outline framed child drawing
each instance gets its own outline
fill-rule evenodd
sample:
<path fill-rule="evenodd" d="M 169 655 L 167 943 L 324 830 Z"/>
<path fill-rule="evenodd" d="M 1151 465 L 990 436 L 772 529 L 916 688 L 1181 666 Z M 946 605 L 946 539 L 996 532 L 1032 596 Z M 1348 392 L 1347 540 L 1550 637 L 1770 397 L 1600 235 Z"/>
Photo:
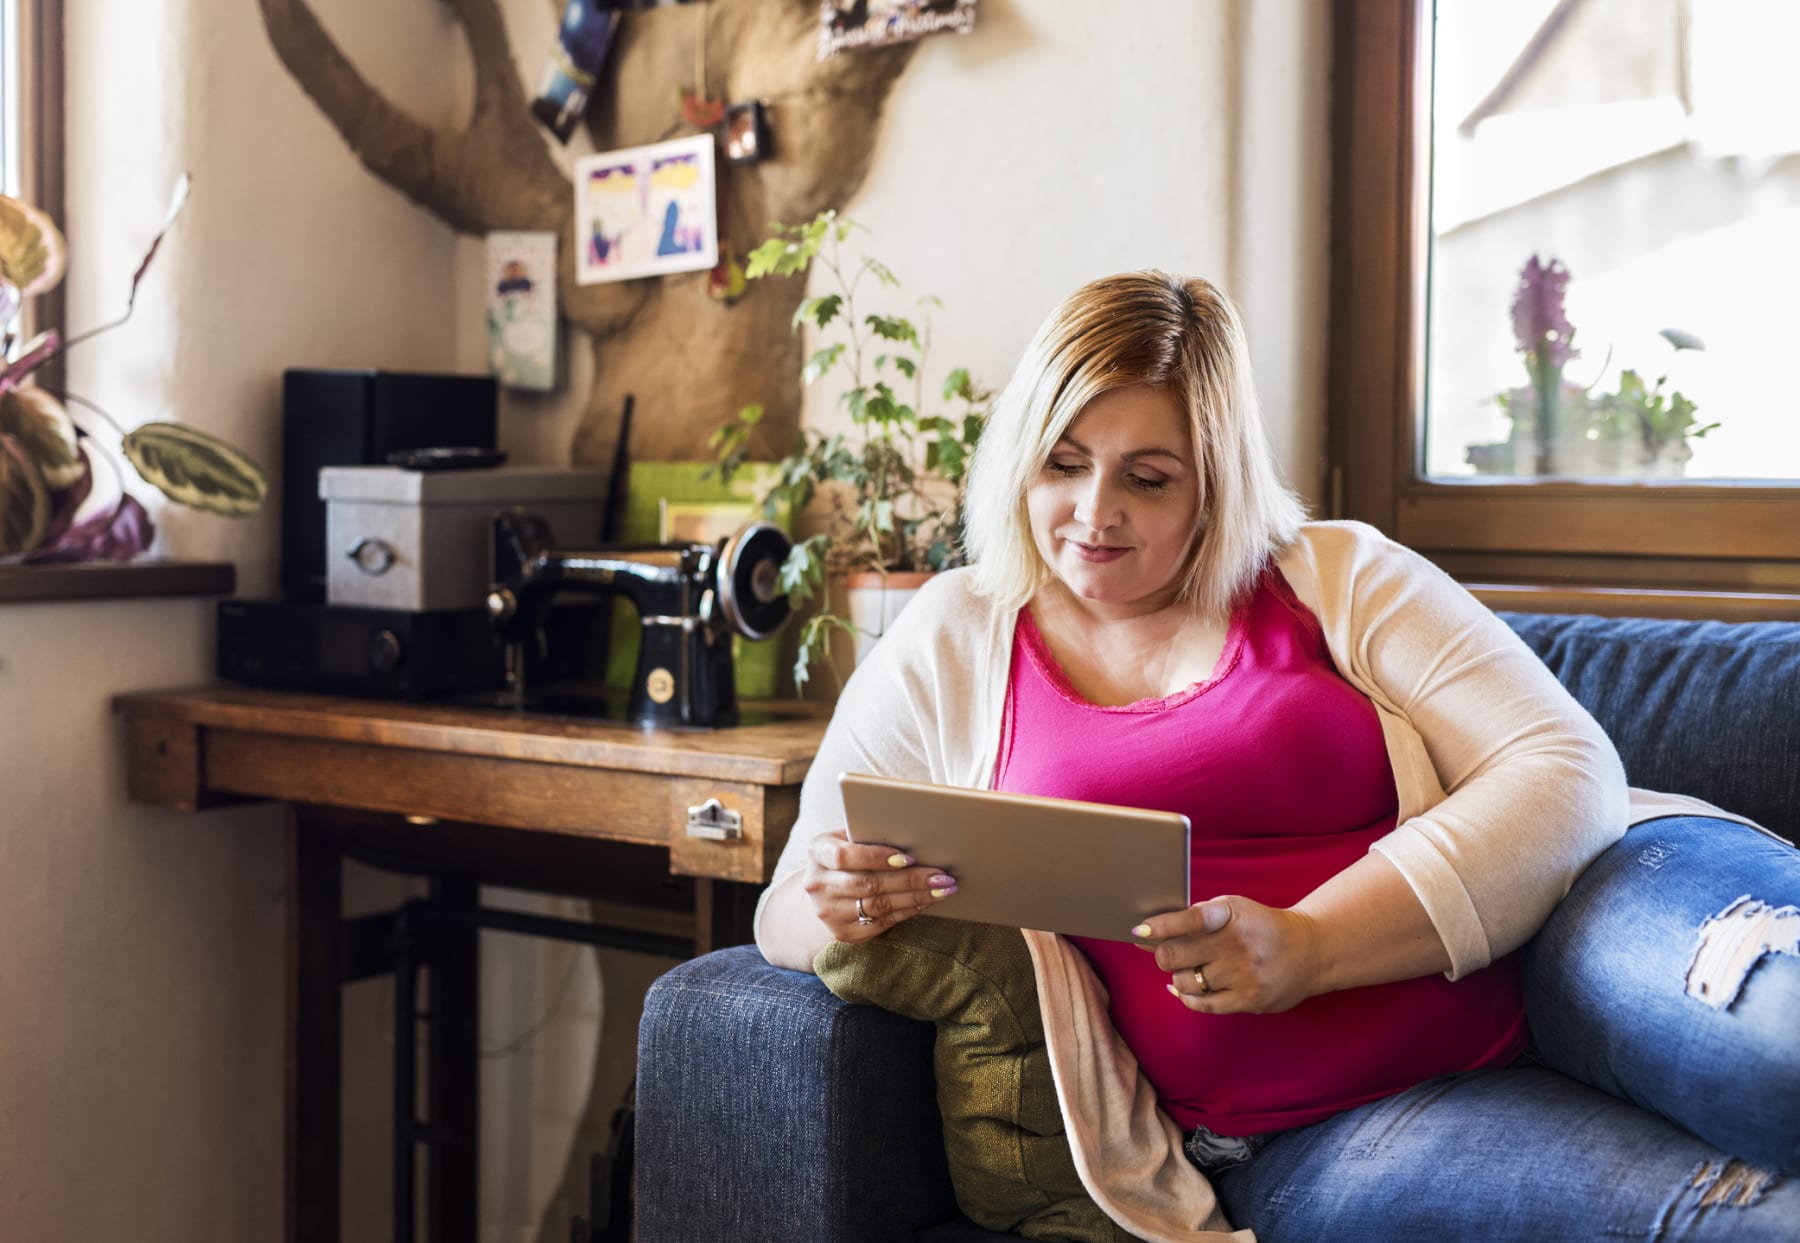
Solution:
<path fill-rule="evenodd" d="M 709 133 L 656 144 L 601 153 L 579 159 L 575 164 L 577 283 L 584 285 L 714 268 L 718 261 L 714 136 Z"/>

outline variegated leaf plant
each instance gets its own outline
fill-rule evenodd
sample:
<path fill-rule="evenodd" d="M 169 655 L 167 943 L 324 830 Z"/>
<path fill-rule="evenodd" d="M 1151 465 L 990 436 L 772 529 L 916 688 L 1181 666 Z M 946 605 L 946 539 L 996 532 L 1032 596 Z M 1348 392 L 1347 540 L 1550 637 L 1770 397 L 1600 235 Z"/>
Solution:
<path fill-rule="evenodd" d="M 120 437 L 120 451 L 139 476 L 178 504 L 236 517 L 256 512 L 267 498 L 267 478 L 257 463 L 230 444 L 197 429 L 167 422 L 150 422 L 126 433 L 101 408 L 67 391 L 56 392 L 36 382 L 34 372 L 70 348 L 129 320 L 139 287 L 163 239 L 184 206 L 190 182 L 182 176 L 167 217 L 134 274 L 124 314 L 116 320 L 65 341 L 53 330 L 22 344 L 7 330 L 0 369 L 0 559 L 32 563 L 105 559 L 128 560 L 147 549 L 155 534 L 150 515 L 119 479 L 118 497 L 94 504 L 95 437 L 68 413 L 72 403 L 95 415 Z M 0 195 L 0 323 L 11 323 L 27 298 L 55 289 L 66 269 L 67 243 L 54 222 L 37 207 Z"/>

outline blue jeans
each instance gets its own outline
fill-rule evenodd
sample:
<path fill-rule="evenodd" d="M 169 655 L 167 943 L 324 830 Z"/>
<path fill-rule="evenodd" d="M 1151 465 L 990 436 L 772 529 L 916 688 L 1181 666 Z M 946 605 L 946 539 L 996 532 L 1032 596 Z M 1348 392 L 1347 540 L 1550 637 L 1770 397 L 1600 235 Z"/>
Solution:
<path fill-rule="evenodd" d="M 1577 1240 L 1800 1241 L 1800 958 L 1791 950 L 1800 904 L 1800 851 L 1735 823 L 1702 817 L 1671 817 L 1638 825 L 1587 870 L 1525 952 L 1524 985 L 1534 1050 L 1520 1066 L 1441 1077 L 1394 1096 L 1273 1137 L 1251 1161 L 1216 1175 L 1214 1183 L 1231 1224 L 1255 1229 L 1259 1243 L 1458 1241 L 1537 1243 Z"/>

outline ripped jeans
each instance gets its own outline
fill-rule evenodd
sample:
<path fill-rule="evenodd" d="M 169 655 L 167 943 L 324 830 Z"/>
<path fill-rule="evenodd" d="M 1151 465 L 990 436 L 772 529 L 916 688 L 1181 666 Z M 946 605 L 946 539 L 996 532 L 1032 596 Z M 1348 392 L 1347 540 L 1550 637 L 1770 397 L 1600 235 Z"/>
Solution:
<path fill-rule="evenodd" d="M 1800 908 L 1800 851 L 1739 824 L 1705 817 L 1670 817 L 1639 824 L 1590 866 L 1526 950 L 1523 975 L 1533 1054 L 1514 1067 L 1446 1076 L 1303 1128 L 1275 1134 L 1251 1160 L 1212 1177 L 1233 1226 L 1254 1228 L 1259 1243 L 1544 1242 L 1548 1240 L 1800 1241 Z"/>

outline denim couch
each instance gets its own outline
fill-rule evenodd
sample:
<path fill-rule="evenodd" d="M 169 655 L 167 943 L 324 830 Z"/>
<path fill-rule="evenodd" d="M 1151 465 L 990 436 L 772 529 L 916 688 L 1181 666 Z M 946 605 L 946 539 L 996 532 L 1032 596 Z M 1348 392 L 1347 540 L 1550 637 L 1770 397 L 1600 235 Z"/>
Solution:
<path fill-rule="evenodd" d="M 637 1238 L 640 1243 L 749 1243 L 998 1240 L 957 1213 L 941 1142 L 931 1060 L 933 1027 L 871 1007 L 842 1004 L 812 976 L 771 967 L 747 945 L 702 956 L 666 974 L 650 989 L 640 1031 L 637 1096 Z M 1800 623 L 1735 624 L 1516 614 L 1501 614 L 1599 721 L 1619 748 L 1632 785 L 1699 796 L 1768 826 L 1790 840 L 1800 839 Z"/>

